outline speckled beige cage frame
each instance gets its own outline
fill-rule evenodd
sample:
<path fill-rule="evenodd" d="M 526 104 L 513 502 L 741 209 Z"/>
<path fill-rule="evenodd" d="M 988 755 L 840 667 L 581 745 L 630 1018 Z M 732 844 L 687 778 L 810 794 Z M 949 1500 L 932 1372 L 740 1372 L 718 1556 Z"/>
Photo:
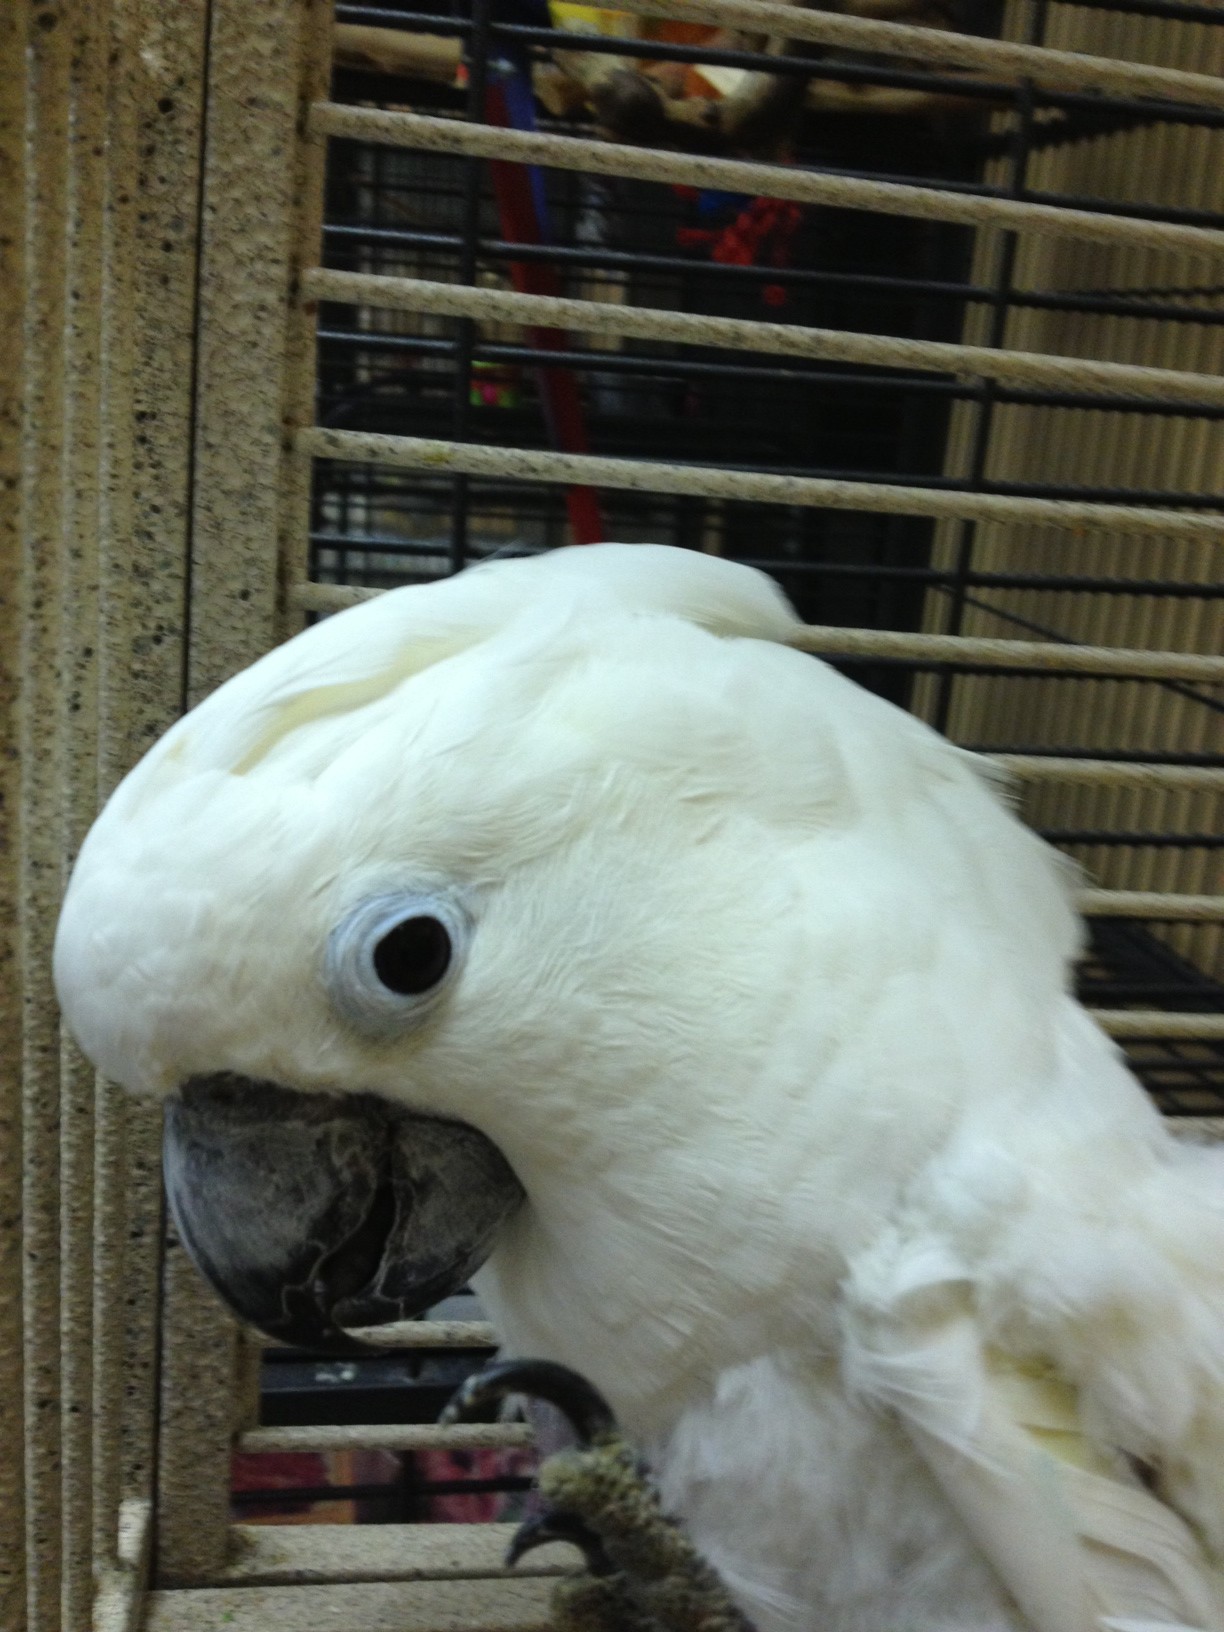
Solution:
<path fill-rule="evenodd" d="M 0 0 L 0 677 L 4 703 L 0 1049 L 0 1628 L 12 1632 L 331 1627 L 341 1632 L 540 1626 L 549 1563 L 512 1582 L 500 1565 L 503 1527 L 246 1528 L 228 1522 L 230 1448 L 437 1444 L 437 1429 L 255 1429 L 252 1349 L 161 1233 L 157 1117 L 97 1080 L 58 1031 L 47 963 L 64 873 L 101 796 L 181 709 L 298 625 L 304 609 L 328 610 L 361 593 L 305 583 L 309 461 L 327 452 L 397 464 L 936 515 L 946 557 L 958 518 L 978 520 L 991 565 L 1093 559 L 1114 508 L 765 476 L 326 431 L 312 427 L 313 301 L 334 294 L 406 310 L 564 323 L 605 337 L 635 334 L 1046 382 L 1073 374 L 1079 386 L 1220 402 L 1223 331 L 1165 327 L 1141 356 L 1123 322 L 1094 319 L 1069 340 L 1058 317 L 1030 311 L 993 350 L 976 331 L 919 359 L 910 343 L 587 303 L 576 313 L 498 292 L 316 271 L 322 159 L 329 133 L 478 155 L 490 138 L 453 121 L 333 107 L 325 101 L 331 20 L 325 0 L 49 0 L 33 7 Z M 977 225 L 979 269 L 989 268 L 1003 228 L 1018 230 L 1026 282 L 1169 282 L 1224 265 L 1224 235 L 1207 230 L 682 157 L 546 136 L 517 139 L 525 155 L 610 173 L 735 185 Z M 1111 604 L 1078 599 L 1077 647 L 1005 640 L 987 613 L 947 638 L 935 597 L 924 634 L 808 630 L 808 649 L 938 656 L 953 648 L 985 664 L 1114 673 L 1224 682 L 1219 601 L 1117 626 Z M 1050 50 L 942 37 L 938 58 L 1055 84 L 1175 95 L 1224 107 L 1222 34 L 1057 7 Z M 1219 823 L 1224 772 L 1207 768 L 1012 757 L 1042 820 Z M 1081 436 L 1043 450 L 1024 407 L 1011 407 L 993 447 L 993 476 L 1024 477 L 1053 456 L 1106 482 L 1164 460 L 1186 487 L 1224 466 L 1220 424 L 1167 421 L 1156 449 L 1081 417 Z M 1166 126 L 1044 154 L 1044 185 L 1085 193 L 1141 162 L 1178 202 L 1222 208 L 1224 133 Z M 1219 880 L 1175 852 L 1155 866 L 1117 856 L 1086 902 L 1097 913 L 1163 914 L 1202 966 L 1221 967 Z M 1218 570 L 1224 517 L 1136 509 L 1122 519 L 1127 556 L 1196 582 Z M 861 48 L 931 53 L 929 35 L 826 13 L 786 14 L 787 33 Z M 1187 714 L 1164 696 L 1134 720 L 1084 721 L 1101 740 L 1201 746 Z M 1015 679 L 981 676 L 958 687 L 955 733 L 1019 704 Z M 742 0 L 628 0 L 626 10 L 768 23 L 779 8 Z M 1192 1038 L 1224 1037 L 1224 1016 L 1107 1015 L 1109 1030 Z M 1042 742 L 1042 710 L 1060 707 L 1060 680 L 1024 691 L 1026 741 Z M 525 1429 L 452 1430 L 453 1442 L 520 1441 Z M 953 420 L 952 475 L 966 459 L 967 418 Z M 458 1343 L 472 1333 L 435 1327 L 418 1335 Z"/>

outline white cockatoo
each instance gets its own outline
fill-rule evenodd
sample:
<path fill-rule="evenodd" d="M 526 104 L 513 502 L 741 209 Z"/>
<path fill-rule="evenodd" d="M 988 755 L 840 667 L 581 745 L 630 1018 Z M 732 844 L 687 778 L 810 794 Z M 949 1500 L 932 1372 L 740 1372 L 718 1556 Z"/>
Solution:
<path fill-rule="evenodd" d="M 654 1469 L 663 1498 L 761 1632 L 1079 1632 L 1224 1627 L 1215 1567 L 1224 1556 L 1224 1159 L 1172 1137 L 1110 1043 L 1069 992 L 1080 935 L 1067 868 L 1015 819 L 985 765 L 791 645 L 799 623 L 772 582 L 742 565 L 661 547 L 606 545 L 485 564 L 443 582 L 391 592 L 317 624 L 235 677 L 169 731 L 120 786 L 82 847 L 59 924 L 55 975 L 67 1025 L 102 1071 L 138 1093 L 170 1097 L 167 1179 L 182 1235 L 210 1277 L 259 1325 L 310 1341 L 420 1309 L 473 1272 L 509 1352 L 563 1362 L 599 1387 Z"/>

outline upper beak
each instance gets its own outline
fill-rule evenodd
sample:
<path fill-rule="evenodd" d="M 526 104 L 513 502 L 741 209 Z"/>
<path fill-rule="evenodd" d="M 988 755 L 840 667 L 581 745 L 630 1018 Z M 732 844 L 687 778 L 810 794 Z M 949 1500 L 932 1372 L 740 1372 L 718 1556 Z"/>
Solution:
<path fill-rule="evenodd" d="M 200 1270 L 238 1314 L 270 1335 L 297 1346 L 350 1351 L 362 1347 L 344 1329 L 410 1318 L 462 1286 L 488 1256 L 499 1228 L 523 1200 L 523 1190 L 499 1150 L 467 1125 L 409 1114 L 369 1095 L 304 1094 L 228 1074 L 191 1080 L 167 1107 L 163 1153 L 167 1198 L 180 1238 Z"/>

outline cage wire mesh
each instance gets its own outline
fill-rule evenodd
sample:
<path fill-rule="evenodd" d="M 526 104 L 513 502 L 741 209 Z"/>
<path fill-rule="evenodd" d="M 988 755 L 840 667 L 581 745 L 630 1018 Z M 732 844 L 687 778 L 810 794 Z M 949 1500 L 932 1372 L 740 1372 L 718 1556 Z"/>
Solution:
<path fill-rule="evenodd" d="M 0 1621 L 33 1632 L 296 1625 L 538 1628 L 551 1562 L 508 1581 L 501 1524 L 417 1523 L 507 1512 L 525 1482 L 531 1434 L 517 1423 L 446 1431 L 429 1425 L 442 1394 L 489 1351 L 494 1337 L 470 1303 L 439 1311 L 353 1366 L 239 1340 L 169 1240 L 159 1249 L 155 1127 L 89 1074 L 56 1032 L 45 962 L 64 867 L 95 799 L 178 710 L 295 626 L 372 591 L 447 574 L 502 548 L 548 549 L 582 536 L 665 542 L 751 562 L 776 576 L 810 626 L 804 642 L 855 678 L 1013 770 L 1024 817 L 1083 866 L 1091 939 L 1078 979 L 1163 1111 L 1186 1120 L 1224 1114 L 1224 947 L 1219 882 L 1224 771 L 1220 480 L 1224 407 L 1224 13 L 1178 0 L 1020 1 L 764 13 L 745 0 L 629 0 L 626 14 L 498 2 L 328 7 L 310 0 L 133 5 L 65 0 L 28 17 L 0 7 L 7 51 L 0 116 L 1 260 L 17 273 L 0 340 L 20 388 L 0 469 L 25 507 L 0 523 L 19 597 L 0 612 L 27 665 L 4 786 L 24 825 L 7 875 L 25 1017 L 0 1009 L 16 1070 L 0 1082 L 0 1119 L 21 1136 L 0 1145 L 0 1199 L 26 1230 L 24 1254 L 0 1235 L 0 1353 L 12 1378 L 0 1424 L 25 1443 L 25 1501 L 0 1467 Z M 296 1531 L 253 1521 L 279 1516 L 397 1521 Z M 240 1460 L 293 1456 L 270 1493 Z M 102 313 L 100 349 L 78 314 Z"/>

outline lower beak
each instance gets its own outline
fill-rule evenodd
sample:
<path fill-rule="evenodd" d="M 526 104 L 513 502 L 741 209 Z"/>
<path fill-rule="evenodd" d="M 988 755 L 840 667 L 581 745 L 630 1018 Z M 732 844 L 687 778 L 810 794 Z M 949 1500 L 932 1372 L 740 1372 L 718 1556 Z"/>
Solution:
<path fill-rule="evenodd" d="M 167 1108 L 163 1154 L 167 1195 L 179 1237 L 199 1269 L 236 1313 L 274 1338 L 301 1347 L 353 1351 L 363 1347 L 344 1330 L 410 1318 L 461 1287 L 489 1255 L 498 1231 L 523 1200 L 523 1190 L 497 1147 L 465 1124 L 408 1114 L 370 1095 L 305 1094 L 228 1074 L 190 1080 Z"/>

